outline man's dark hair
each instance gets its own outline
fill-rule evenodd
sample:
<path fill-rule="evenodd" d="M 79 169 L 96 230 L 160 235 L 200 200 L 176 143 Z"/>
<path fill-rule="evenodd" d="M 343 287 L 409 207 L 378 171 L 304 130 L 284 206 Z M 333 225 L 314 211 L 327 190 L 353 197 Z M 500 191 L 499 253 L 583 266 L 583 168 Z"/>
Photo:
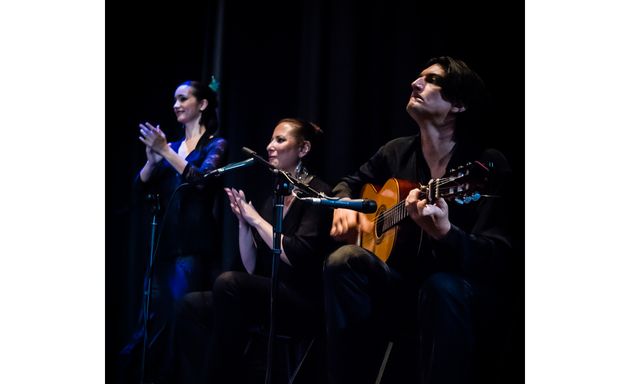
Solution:
<path fill-rule="evenodd" d="M 442 94 L 444 99 L 454 104 L 460 104 L 465 106 L 466 110 L 458 115 L 456 125 L 455 137 L 457 141 L 464 138 L 472 139 L 474 135 L 481 135 L 485 128 L 487 113 L 490 107 L 491 99 L 484 82 L 476 72 L 469 68 L 467 64 L 460 60 L 452 58 L 448 56 L 441 56 L 430 59 L 425 65 L 425 69 L 432 65 L 437 64 L 441 66 L 445 73 L 445 77 L 439 80 L 438 84 L 442 89 Z"/>

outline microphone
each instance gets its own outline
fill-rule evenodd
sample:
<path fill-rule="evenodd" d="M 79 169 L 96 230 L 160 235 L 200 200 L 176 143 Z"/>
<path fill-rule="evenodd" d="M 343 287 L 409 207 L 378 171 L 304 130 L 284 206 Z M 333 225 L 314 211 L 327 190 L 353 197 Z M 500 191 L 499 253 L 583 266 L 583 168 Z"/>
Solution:
<path fill-rule="evenodd" d="M 358 211 L 364 213 L 375 213 L 378 207 L 376 201 L 368 199 L 361 199 L 345 200 L 337 199 L 315 198 L 307 197 L 305 198 L 300 198 L 300 201 L 304 201 L 310 203 L 314 205 L 318 205 L 327 206 L 333 208 L 343 208 Z"/>
<path fill-rule="evenodd" d="M 244 153 L 250 156 L 254 156 L 257 155 L 256 152 L 246 147 L 243 147 L 242 150 Z"/>
<path fill-rule="evenodd" d="M 251 156 L 253 160 L 256 160 L 260 162 L 266 166 L 273 171 L 278 169 L 259 155 L 254 151 L 246 147 L 243 147 L 242 150 L 246 155 Z"/>
<path fill-rule="evenodd" d="M 276 167 L 264 159 L 254 151 L 246 147 L 242 147 L 242 151 L 249 156 L 252 156 L 254 160 L 256 160 L 263 164 L 267 166 L 269 170 L 274 172 L 277 176 L 281 175 L 292 184 L 296 188 L 304 191 L 316 196 L 320 196 L 320 193 L 309 186 L 308 184 L 294 178 L 287 172 L 280 170 Z"/>
<path fill-rule="evenodd" d="M 215 169 L 208 173 L 203 176 L 204 178 L 213 175 L 218 177 L 224 173 L 237 168 L 245 167 L 253 165 L 254 161 L 253 157 L 248 159 L 243 161 L 230 164 L 220 168 Z"/>

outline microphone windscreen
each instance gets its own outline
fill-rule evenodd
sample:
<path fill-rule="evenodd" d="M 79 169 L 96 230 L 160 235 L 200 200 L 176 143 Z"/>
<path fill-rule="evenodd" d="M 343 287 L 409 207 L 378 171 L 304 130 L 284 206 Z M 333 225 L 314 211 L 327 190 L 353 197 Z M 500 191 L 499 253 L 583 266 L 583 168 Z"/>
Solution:
<path fill-rule="evenodd" d="M 363 212 L 368 213 L 375 213 L 378 207 L 376 200 L 366 199 L 367 204 L 363 206 L 367 209 Z"/>
<path fill-rule="evenodd" d="M 255 152 L 250 149 L 246 147 L 243 147 L 242 150 L 244 153 L 250 156 L 256 155 L 256 152 Z"/>

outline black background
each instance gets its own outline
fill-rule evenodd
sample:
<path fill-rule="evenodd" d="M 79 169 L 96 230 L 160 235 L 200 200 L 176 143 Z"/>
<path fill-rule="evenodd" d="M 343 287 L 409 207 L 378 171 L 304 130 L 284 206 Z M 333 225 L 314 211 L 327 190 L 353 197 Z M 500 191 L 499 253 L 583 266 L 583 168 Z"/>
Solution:
<path fill-rule="evenodd" d="M 388 140 L 399 136 L 417 133 L 417 126 L 404 110 L 414 80 L 429 57 L 446 54 L 465 61 L 484 78 L 495 102 L 491 135 L 493 144 L 505 154 L 516 173 L 524 179 L 525 159 L 525 2 L 497 2 L 361 1 L 284 1 L 271 3 L 244 1 L 190 1 L 176 3 L 137 1 L 132 4 L 106 4 L 106 157 L 105 161 L 106 191 L 106 290 L 106 370 L 110 377 L 116 353 L 128 339 L 135 324 L 142 295 L 142 278 L 148 261 L 151 217 L 146 202 L 131 195 L 132 181 L 147 159 L 138 137 L 138 123 L 160 124 L 170 142 L 179 140 L 183 134 L 171 109 L 176 86 L 187 80 L 209 80 L 213 74 L 219 83 L 221 135 L 229 141 L 229 163 L 247 158 L 240 149 L 245 146 L 263 155 L 276 122 L 285 117 L 302 117 L 316 122 L 327 134 L 317 173 L 333 186 L 340 177 L 353 171 Z M 256 167 L 226 175 L 226 185 L 243 189 L 256 204 L 255 190 L 268 187 L 269 175 Z M 237 250 L 236 239 L 228 234 L 237 224 L 223 200 L 218 201 L 218 217 L 224 228 L 223 251 L 226 266 L 234 257 Z"/>

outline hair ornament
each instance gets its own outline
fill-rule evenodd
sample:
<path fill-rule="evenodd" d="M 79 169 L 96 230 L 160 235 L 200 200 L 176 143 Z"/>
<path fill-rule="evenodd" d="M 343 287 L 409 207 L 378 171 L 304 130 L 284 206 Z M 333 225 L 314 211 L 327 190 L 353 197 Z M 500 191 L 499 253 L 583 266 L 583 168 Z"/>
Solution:
<path fill-rule="evenodd" d="M 212 80 L 210 84 L 209 83 L 209 88 L 210 88 L 215 92 L 217 92 L 220 84 L 220 82 L 217 82 L 214 76 L 212 76 Z"/>

